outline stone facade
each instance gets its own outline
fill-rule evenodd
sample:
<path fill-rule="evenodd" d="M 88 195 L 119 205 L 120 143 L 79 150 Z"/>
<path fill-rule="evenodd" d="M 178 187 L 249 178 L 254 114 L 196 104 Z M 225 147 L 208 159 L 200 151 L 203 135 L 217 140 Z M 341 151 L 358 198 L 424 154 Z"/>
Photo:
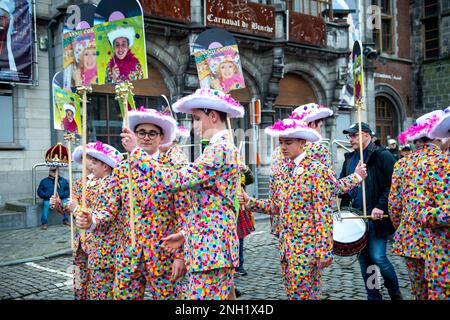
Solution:
<path fill-rule="evenodd" d="M 440 48 L 439 57 L 431 59 L 426 59 L 424 53 L 424 40 L 423 36 L 424 28 L 422 21 L 423 11 L 423 5 L 422 1 L 416 0 L 412 1 L 411 12 L 413 26 L 412 29 L 412 47 L 415 65 L 413 78 L 415 98 L 414 105 L 414 116 L 418 117 L 423 114 L 438 109 L 443 109 L 450 105 L 450 7 L 450 2 L 446 0 L 440 0 L 439 12 L 436 17 L 439 27 L 439 46 Z"/>

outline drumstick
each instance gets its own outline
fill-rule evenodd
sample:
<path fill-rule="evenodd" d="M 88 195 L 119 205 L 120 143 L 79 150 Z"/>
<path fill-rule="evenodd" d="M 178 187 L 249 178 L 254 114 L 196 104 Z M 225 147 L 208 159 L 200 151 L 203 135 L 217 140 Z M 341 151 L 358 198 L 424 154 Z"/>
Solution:
<path fill-rule="evenodd" d="M 372 219 L 372 216 L 368 215 L 365 215 L 361 216 L 356 216 L 346 217 L 342 217 L 340 218 L 341 220 L 346 219 Z M 383 215 L 382 218 L 386 218 L 390 216 L 387 215 Z"/>

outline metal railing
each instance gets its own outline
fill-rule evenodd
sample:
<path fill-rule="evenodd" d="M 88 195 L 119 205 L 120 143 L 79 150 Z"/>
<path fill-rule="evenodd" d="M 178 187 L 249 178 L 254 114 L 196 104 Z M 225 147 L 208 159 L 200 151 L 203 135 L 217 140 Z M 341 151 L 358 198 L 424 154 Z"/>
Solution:
<path fill-rule="evenodd" d="M 349 152 L 353 152 L 354 150 L 351 149 L 349 145 L 351 144 L 348 141 L 344 140 L 339 140 L 335 139 L 334 141 L 333 139 L 332 145 L 337 145 L 341 147 L 347 151 Z M 344 143 L 348 145 L 346 147 L 344 144 Z"/>

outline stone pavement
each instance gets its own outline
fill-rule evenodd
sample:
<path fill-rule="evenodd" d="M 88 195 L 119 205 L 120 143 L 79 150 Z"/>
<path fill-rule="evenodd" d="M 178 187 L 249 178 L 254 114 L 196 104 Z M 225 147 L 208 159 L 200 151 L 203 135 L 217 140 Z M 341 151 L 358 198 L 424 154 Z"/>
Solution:
<path fill-rule="evenodd" d="M 69 300 L 73 299 L 72 286 L 72 269 L 70 253 L 70 229 L 65 226 L 50 226 L 47 231 L 43 231 L 38 228 L 0 232 L 0 299 L 21 299 Z M 276 239 L 269 233 L 270 223 L 268 219 L 256 219 L 256 231 L 245 239 L 245 265 L 248 275 L 237 277 L 235 281 L 236 287 L 244 293 L 240 299 L 247 300 L 272 300 L 287 299 L 281 281 L 280 265 L 276 245 Z M 358 262 L 346 259 L 336 259 L 331 266 L 325 270 L 322 277 L 323 299 L 334 300 L 366 300 L 363 282 L 360 274 Z M 411 299 L 408 275 L 402 258 L 389 254 L 391 261 L 395 266 L 404 298 Z M 383 289 L 383 295 L 385 299 L 389 299 L 387 291 Z M 348 266 L 341 266 L 337 262 L 351 264 Z M 151 299 L 147 292 L 146 299 Z"/>
<path fill-rule="evenodd" d="M 0 231 L 0 266 L 35 260 L 39 260 L 65 253 L 70 253 L 70 226 L 60 225 L 49 226 L 47 230 L 41 230 L 40 227 L 15 230 Z"/>

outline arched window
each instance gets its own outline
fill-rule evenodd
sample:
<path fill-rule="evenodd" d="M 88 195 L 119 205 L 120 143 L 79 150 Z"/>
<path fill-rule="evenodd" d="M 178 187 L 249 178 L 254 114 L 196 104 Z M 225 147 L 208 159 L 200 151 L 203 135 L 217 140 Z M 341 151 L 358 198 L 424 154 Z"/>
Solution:
<path fill-rule="evenodd" d="M 393 138 L 394 140 L 398 136 L 397 115 L 395 108 L 392 102 L 388 98 L 381 96 L 376 97 L 376 133 L 382 144 L 386 145 L 388 139 Z"/>
<path fill-rule="evenodd" d="M 313 102 L 317 103 L 318 101 L 313 89 L 309 83 L 300 76 L 295 74 L 286 74 L 284 78 L 280 81 L 279 86 L 279 93 L 277 98 L 275 102 L 275 120 L 285 118 L 290 115 L 293 110 L 298 106 L 304 104 Z"/>

